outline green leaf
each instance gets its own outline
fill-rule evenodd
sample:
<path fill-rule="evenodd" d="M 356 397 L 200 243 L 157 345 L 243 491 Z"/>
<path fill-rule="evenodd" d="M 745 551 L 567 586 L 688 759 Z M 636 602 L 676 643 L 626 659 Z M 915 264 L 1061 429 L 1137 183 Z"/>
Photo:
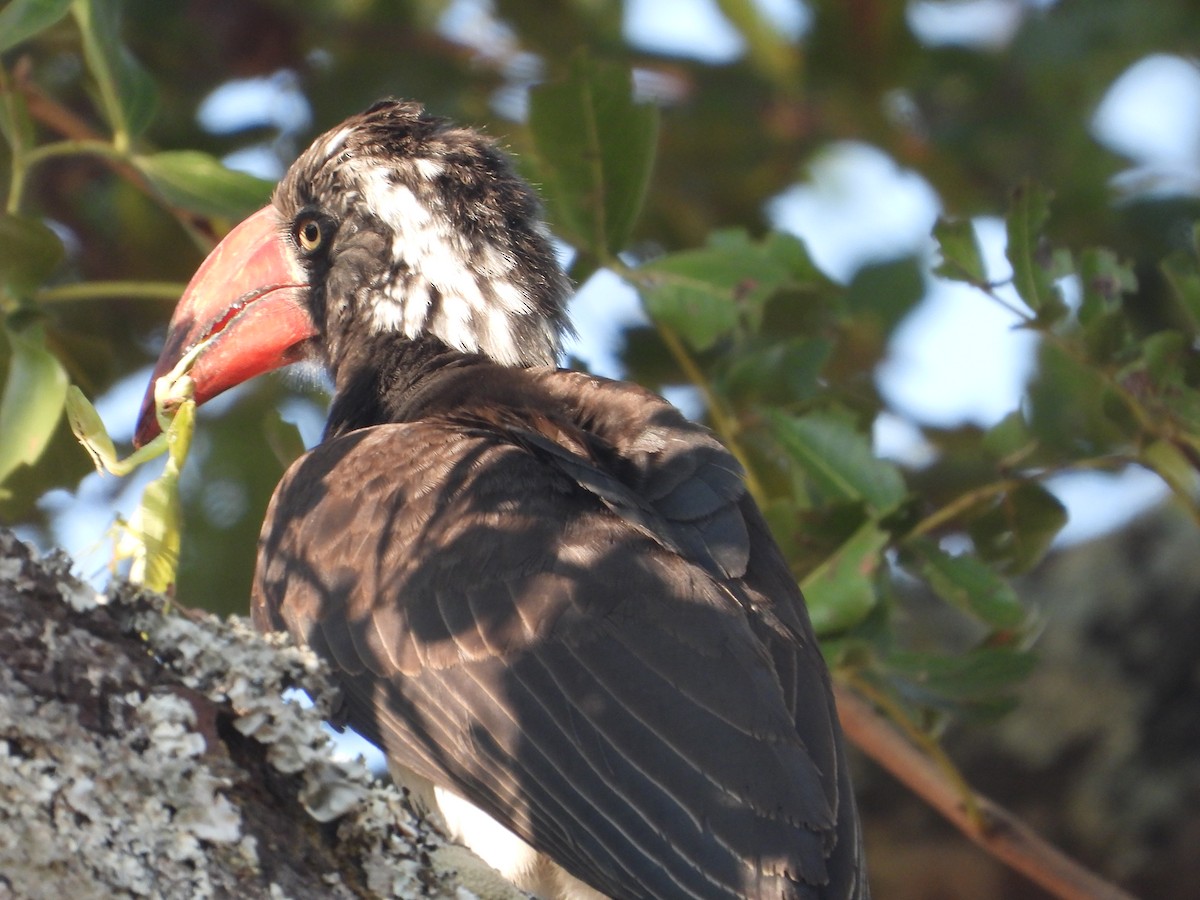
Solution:
<path fill-rule="evenodd" d="M 1036 439 L 1032 434 L 1022 411 L 1015 409 L 994 425 L 984 434 L 982 442 L 983 449 L 992 457 L 1007 465 L 1012 465 L 1036 448 Z"/>
<path fill-rule="evenodd" d="M 124 460 L 119 459 L 114 444 L 98 413 L 79 388 L 70 384 L 66 397 L 66 411 L 71 429 L 78 440 L 91 457 L 98 471 L 124 476 L 143 463 L 158 456 L 167 449 L 165 437 L 161 434 L 149 443 L 137 450 Z"/>
<path fill-rule="evenodd" d="M 840 322 L 842 347 L 854 358 L 855 364 L 866 368 L 882 360 L 888 350 L 889 339 L 896 327 L 927 293 L 923 262 L 913 257 L 902 257 L 865 265 L 857 271 L 843 296 L 842 303 L 847 314 Z"/>
<path fill-rule="evenodd" d="M 1157 440 L 1140 451 L 1139 460 L 1163 479 L 1174 493 L 1188 503 L 1192 503 L 1197 483 L 1197 471 L 1188 458 L 1178 447 L 1166 440 Z"/>
<path fill-rule="evenodd" d="M 44 333 L 39 325 L 20 332 L 5 328 L 5 334 L 11 349 L 8 375 L 0 401 L 0 485 L 21 465 L 33 465 L 45 450 L 62 414 L 67 388 L 67 376 L 58 360 L 46 349 Z"/>
<path fill-rule="evenodd" d="M 14 296 L 23 298 L 31 296 L 55 270 L 64 255 L 63 245 L 56 233 L 39 220 L 19 215 L 0 214 L 0 285 Z"/>
<path fill-rule="evenodd" d="M 651 318 L 676 332 L 693 348 L 702 351 L 710 348 L 719 340 L 734 332 L 738 324 L 738 310 L 735 297 L 730 289 L 709 279 L 703 272 L 705 260 L 673 258 L 654 273 L 639 279 L 644 304 Z"/>
<path fill-rule="evenodd" d="M 1026 482 L 1006 493 L 981 514 L 971 520 L 968 529 L 978 553 L 984 560 L 1010 574 L 1018 574 L 1029 570 L 1044 557 L 1054 539 L 1067 522 L 1068 516 L 1065 507 L 1050 491 L 1036 483 Z"/>
<path fill-rule="evenodd" d="M 597 62 L 581 55 L 574 57 L 566 80 L 542 85 L 531 92 L 529 122 L 539 163 L 538 175 L 557 228 L 571 242 L 604 260 L 623 249 L 640 213 L 653 165 L 659 118 L 657 108 L 633 101 L 631 73 L 626 67 Z"/>
<path fill-rule="evenodd" d="M 1000 692 L 1010 690 L 1029 676 L 1037 660 L 1030 652 L 1007 647 L 982 647 L 962 656 L 949 656 L 907 652 L 898 652 L 888 658 L 889 668 L 898 675 L 916 684 L 922 689 L 943 697 L 961 700 L 985 699 Z"/>
<path fill-rule="evenodd" d="M 755 349 L 739 353 L 730 359 L 729 368 L 722 379 L 721 392 L 740 402 L 757 401 L 782 404 L 801 402 L 816 395 L 820 387 L 820 373 L 833 351 L 833 342 L 823 337 L 799 338 L 775 339 Z"/>
<path fill-rule="evenodd" d="M 765 261 L 787 273 L 788 280 L 798 285 L 824 284 L 826 280 L 813 261 L 805 244 L 797 237 L 787 232 L 775 230 L 768 233 L 761 241 Z M 726 229 L 709 233 L 709 241 L 715 246 L 725 246 L 726 242 L 734 249 L 745 246 L 746 242 L 743 231 Z"/>
<path fill-rule="evenodd" d="M 113 471 L 112 467 L 117 461 L 117 452 L 100 416 L 91 403 L 77 386 L 69 385 L 65 400 L 65 406 L 71 428 L 77 439 L 89 453 L 98 471 Z"/>
<path fill-rule="evenodd" d="M 153 78 L 138 62 L 121 42 L 122 0 L 74 0 L 73 11 L 80 28 L 88 68 L 96 82 L 101 103 L 120 149 L 127 149 L 128 137 L 142 133 L 152 120 L 157 101 L 157 87 Z"/>
<path fill-rule="evenodd" d="M 973 223 L 969 220 L 939 218 L 933 229 L 933 234 L 940 248 L 942 260 L 934 270 L 935 274 L 944 278 L 976 285 L 986 284 L 987 280 L 985 265 Z"/>
<path fill-rule="evenodd" d="M 0 13 L 0 53 L 4 52 L 60 21 L 70 9 L 71 0 L 12 0 Z"/>
<path fill-rule="evenodd" d="M 1200 333 L 1200 269 L 1198 269 L 1196 257 L 1192 253 L 1177 252 L 1164 259 L 1161 264 L 1161 269 L 1168 282 L 1177 305 L 1187 317 L 1192 333 Z"/>
<path fill-rule="evenodd" d="M 783 35 L 763 12 L 759 5 L 749 0 L 717 0 L 721 12 L 745 39 L 748 49 L 747 58 L 750 64 L 781 86 L 793 86 L 797 91 L 801 82 L 800 65 L 801 58 L 794 43 Z"/>
<path fill-rule="evenodd" d="M 117 550 L 118 556 L 132 558 L 129 580 L 161 593 L 169 591 L 175 583 L 181 543 L 182 519 L 179 485 L 179 478 L 190 447 L 194 431 L 196 403 L 190 399 L 184 401 L 175 413 L 166 432 L 168 459 L 162 474 L 145 488 L 138 507 L 122 530 Z"/>
<path fill-rule="evenodd" d="M 1147 336 L 1141 343 L 1141 364 L 1156 386 L 1162 386 L 1179 381 L 1183 370 L 1183 361 L 1190 348 L 1188 338 L 1181 332 L 1173 330 L 1163 330 Z"/>
<path fill-rule="evenodd" d="M 918 559 L 919 571 L 938 595 L 952 605 L 965 611 L 996 628 L 1015 629 L 1021 625 L 1026 615 L 1013 589 L 1004 579 L 977 557 L 965 554 L 952 556 L 927 539 L 909 542 L 907 548 L 915 553 Z"/>
<path fill-rule="evenodd" d="M 1187 447 L 1189 452 L 1196 458 L 1200 458 L 1200 390 L 1173 382 L 1163 394 L 1163 407 L 1175 426 L 1173 439 L 1178 445 Z M 1200 464 L 1195 467 L 1200 469 Z"/>
<path fill-rule="evenodd" d="M 184 150 L 134 157 L 137 166 L 168 203 L 205 215 L 239 220 L 260 208 L 268 201 L 273 185 L 268 181 L 229 169 L 213 156 L 202 152 Z"/>
<path fill-rule="evenodd" d="M 843 631 L 864 620 L 875 605 L 877 598 L 874 583 L 874 574 L 882 560 L 882 553 L 890 537 L 873 522 L 867 522 L 803 579 L 801 585 L 814 629 L 819 634 Z"/>
<path fill-rule="evenodd" d="M 1043 448 L 1050 454 L 1063 453 L 1069 459 L 1082 455 L 1101 455 L 1123 448 L 1127 442 L 1137 440 L 1141 427 L 1106 382 L 1104 370 L 1083 360 L 1055 342 L 1043 341 L 1038 352 L 1038 370 L 1029 388 L 1028 418 L 1032 431 Z"/>
<path fill-rule="evenodd" d="M 1123 294 L 1132 294 L 1137 288 L 1136 276 L 1130 267 L 1121 263 L 1114 252 L 1105 248 L 1090 248 L 1081 253 L 1079 277 L 1082 290 L 1082 299 L 1078 314 L 1089 358 L 1100 363 L 1111 362 L 1126 350 L 1129 342 L 1129 319 L 1123 312 L 1121 299 Z"/>
<path fill-rule="evenodd" d="M 707 247 L 671 254 L 643 265 L 631 275 L 641 290 L 649 316 L 678 333 L 695 349 L 704 350 L 734 331 L 743 319 L 756 331 L 767 300 L 783 286 L 809 274 L 809 263 L 802 244 L 788 234 L 774 233 L 756 244 L 742 230 L 713 233 Z"/>
<path fill-rule="evenodd" d="M 18 91 L 10 89 L 3 78 L 0 78 L 0 134 L 15 152 L 29 149 L 35 143 L 34 130 L 32 121 L 24 95 Z M 4 29 L 0 24 L 0 34 L 4 34 Z"/>
<path fill-rule="evenodd" d="M 1082 299 L 1079 312 L 1080 322 L 1086 325 L 1099 316 L 1119 309 L 1123 295 L 1135 292 L 1137 288 L 1137 278 L 1131 266 L 1121 263 L 1115 252 L 1107 248 L 1090 248 L 1083 251 L 1080 257 L 1080 277 L 1082 292 Z"/>
<path fill-rule="evenodd" d="M 1007 223 L 1007 241 L 1006 254 L 1013 269 L 1013 284 L 1021 298 L 1040 320 L 1049 321 L 1065 313 L 1065 306 L 1054 285 L 1050 268 L 1042 262 L 1043 251 L 1040 243 L 1043 228 L 1049 216 L 1050 193 L 1039 186 L 1026 181 L 1013 192 Z"/>
<path fill-rule="evenodd" d="M 825 413 L 812 413 L 799 418 L 773 412 L 770 417 L 774 432 L 783 447 L 830 501 L 864 502 L 877 518 L 896 508 L 905 498 L 907 489 L 899 470 L 892 464 L 879 459 L 873 454 L 868 438 L 843 420 Z"/>

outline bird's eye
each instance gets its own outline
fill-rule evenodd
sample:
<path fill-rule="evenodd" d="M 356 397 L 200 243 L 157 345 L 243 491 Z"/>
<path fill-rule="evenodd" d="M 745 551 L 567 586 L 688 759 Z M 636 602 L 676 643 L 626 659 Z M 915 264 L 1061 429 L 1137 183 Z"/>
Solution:
<path fill-rule="evenodd" d="M 301 250 L 307 254 L 315 253 L 323 245 L 325 238 L 324 230 L 317 218 L 309 216 L 297 220 L 294 229 L 295 238 Z"/>

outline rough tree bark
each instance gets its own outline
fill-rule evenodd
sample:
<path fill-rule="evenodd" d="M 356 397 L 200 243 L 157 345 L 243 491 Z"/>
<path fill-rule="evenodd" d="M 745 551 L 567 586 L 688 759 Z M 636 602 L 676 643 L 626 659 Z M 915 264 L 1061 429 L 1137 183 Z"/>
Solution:
<path fill-rule="evenodd" d="M 321 725 L 335 696 L 317 657 L 278 638 L 263 638 L 243 619 L 164 610 L 164 599 L 118 584 L 101 596 L 72 576 L 65 556 L 38 557 L 37 552 L 0 529 L 0 897 L 315 898 L 522 896 L 462 848 L 452 844 L 391 784 L 374 780 L 359 761 L 336 761 Z M 282 699 L 288 688 L 302 688 L 315 700 L 311 707 Z"/>

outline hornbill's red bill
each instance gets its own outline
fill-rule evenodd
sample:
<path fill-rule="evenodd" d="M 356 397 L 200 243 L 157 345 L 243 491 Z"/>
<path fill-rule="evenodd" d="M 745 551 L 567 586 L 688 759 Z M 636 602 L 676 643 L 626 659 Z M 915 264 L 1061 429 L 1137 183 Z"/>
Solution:
<path fill-rule="evenodd" d="M 655 395 L 634 386 L 555 368 L 569 291 L 532 192 L 490 140 L 427 115 L 417 103 L 383 102 L 322 136 L 291 167 L 268 206 L 230 233 L 195 275 L 175 313 L 156 376 L 204 340 L 191 373 L 200 402 L 260 372 L 309 356 L 329 368 L 335 391 L 323 442 L 292 466 L 275 492 L 261 535 L 251 610 L 261 629 L 288 629 L 338 669 L 348 723 L 377 743 L 413 785 L 432 785 L 452 828 L 475 835 L 464 799 L 514 833 L 506 860 L 494 848 L 476 847 L 505 873 L 550 896 L 583 897 L 576 879 L 615 898 L 867 897 L 859 825 L 828 679 L 798 587 L 744 485 L 739 465 L 714 437 Z M 137 429 L 140 443 L 157 433 L 151 389 Z"/>

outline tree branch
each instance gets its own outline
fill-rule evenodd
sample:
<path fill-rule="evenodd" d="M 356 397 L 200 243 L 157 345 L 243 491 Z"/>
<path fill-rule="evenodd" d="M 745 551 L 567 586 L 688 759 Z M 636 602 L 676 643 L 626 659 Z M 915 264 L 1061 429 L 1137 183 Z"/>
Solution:
<path fill-rule="evenodd" d="M 219 238 L 207 218 L 172 204 L 159 194 L 135 165 L 123 158 L 125 151 L 119 151 L 100 133 L 81 117 L 48 95 L 28 78 L 18 78 L 16 86 L 22 94 L 31 117 L 64 137 L 67 141 L 87 145 L 102 144 L 113 148 L 113 154 L 94 155 L 113 171 L 153 199 L 187 231 L 203 250 L 211 249 Z"/>
<path fill-rule="evenodd" d="M 417 814 L 400 788 L 372 778 L 361 762 L 336 759 L 321 725 L 333 701 L 325 668 L 314 655 L 281 639 L 259 637 L 243 618 L 220 620 L 206 613 L 163 613 L 163 598 L 119 584 L 105 598 L 74 578 L 63 555 L 39 559 L 33 550 L 0 528 L 0 896 L 153 896 L 171 900 L 204 896 L 352 900 L 382 897 L 460 898 L 462 887 L 487 900 L 516 900 L 524 896 L 468 851 L 447 841 L 436 825 Z M 314 699 L 312 707 L 282 699 L 288 687 L 304 688 Z"/>
<path fill-rule="evenodd" d="M 1133 900 L 1132 896 L 1082 866 L 1041 838 L 1016 816 L 981 795 L 975 794 L 974 799 L 980 815 L 979 824 L 969 816 L 960 792 L 944 778 L 935 764 L 910 744 L 885 717 L 850 689 L 837 685 L 836 692 L 839 715 L 846 737 L 868 756 L 889 772 L 989 854 L 1063 900 Z"/>

